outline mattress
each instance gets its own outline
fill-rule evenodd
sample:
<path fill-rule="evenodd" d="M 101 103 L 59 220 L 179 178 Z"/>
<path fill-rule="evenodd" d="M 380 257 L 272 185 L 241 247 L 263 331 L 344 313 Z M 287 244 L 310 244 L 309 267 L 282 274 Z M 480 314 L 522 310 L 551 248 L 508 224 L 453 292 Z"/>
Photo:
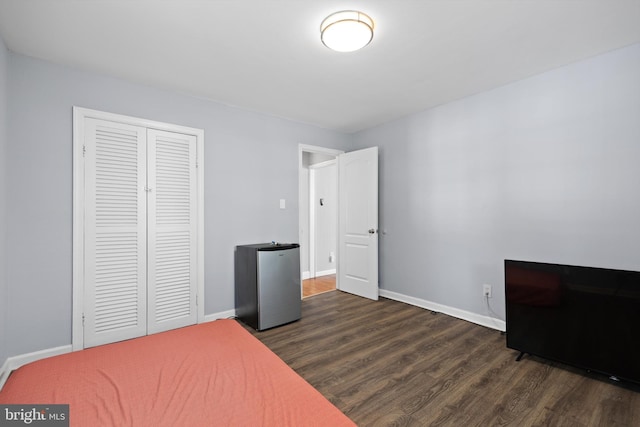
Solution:
<path fill-rule="evenodd" d="M 356 425 L 276 355 L 234 320 L 220 320 L 57 356 L 33 362 L 14 371 L 0 393 L 0 404 L 69 404 L 69 418 L 71 426 L 352 426 Z"/>

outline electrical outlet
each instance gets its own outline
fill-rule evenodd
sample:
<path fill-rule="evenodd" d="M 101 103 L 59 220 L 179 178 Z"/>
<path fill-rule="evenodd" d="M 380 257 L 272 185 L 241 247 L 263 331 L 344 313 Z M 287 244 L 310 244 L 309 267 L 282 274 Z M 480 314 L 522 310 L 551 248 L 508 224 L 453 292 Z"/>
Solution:
<path fill-rule="evenodd" d="M 492 296 L 492 289 L 491 285 L 487 284 L 484 284 L 483 287 L 483 296 L 489 298 L 493 297 Z"/>

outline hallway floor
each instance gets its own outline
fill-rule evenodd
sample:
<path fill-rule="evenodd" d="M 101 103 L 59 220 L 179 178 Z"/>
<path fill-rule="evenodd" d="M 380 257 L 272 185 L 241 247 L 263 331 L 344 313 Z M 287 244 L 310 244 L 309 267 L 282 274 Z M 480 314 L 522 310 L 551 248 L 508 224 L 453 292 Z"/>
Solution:
<path fill-rule="evenodd" d="M 303 280 L 303 298 L 305 298 L 319 294 L 331 291 L 336 289 L 336 276 L 334 273 L 333 275 L 319 276 L 319 277 Z"/>

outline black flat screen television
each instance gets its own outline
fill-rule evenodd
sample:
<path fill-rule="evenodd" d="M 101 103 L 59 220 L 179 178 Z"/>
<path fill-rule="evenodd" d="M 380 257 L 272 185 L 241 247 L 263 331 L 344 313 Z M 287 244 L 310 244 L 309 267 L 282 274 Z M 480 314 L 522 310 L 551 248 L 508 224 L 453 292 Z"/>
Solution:
<path fill-rule="evenodd" d="M 640 272 L 510 260 L 505 260 L 505 276 L 507 347 L 525 353 L 553 360 L 577 367 L 605 374 L 618 379 L 640 383 Z"/>

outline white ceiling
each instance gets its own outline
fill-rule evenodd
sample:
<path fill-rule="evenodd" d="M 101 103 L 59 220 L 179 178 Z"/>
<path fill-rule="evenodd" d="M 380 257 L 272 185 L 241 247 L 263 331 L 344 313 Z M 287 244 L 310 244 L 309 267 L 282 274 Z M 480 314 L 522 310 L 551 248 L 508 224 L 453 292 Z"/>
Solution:
<path fill-rule="evenodd" d="M 227 0 L 0 0 L 0 33 L 10 51 L 210 99 L 256 111 L 346 132 L 353 132 L 549 70 L 588 57 L 640 41 L 640 0 L 342 0 Z M 322 19 L 334 11 L 358 8 L 373 17 L 377 29 L 371 45 L 355 53 L 330 52 L 319 40 L 319 26 Z"/>

